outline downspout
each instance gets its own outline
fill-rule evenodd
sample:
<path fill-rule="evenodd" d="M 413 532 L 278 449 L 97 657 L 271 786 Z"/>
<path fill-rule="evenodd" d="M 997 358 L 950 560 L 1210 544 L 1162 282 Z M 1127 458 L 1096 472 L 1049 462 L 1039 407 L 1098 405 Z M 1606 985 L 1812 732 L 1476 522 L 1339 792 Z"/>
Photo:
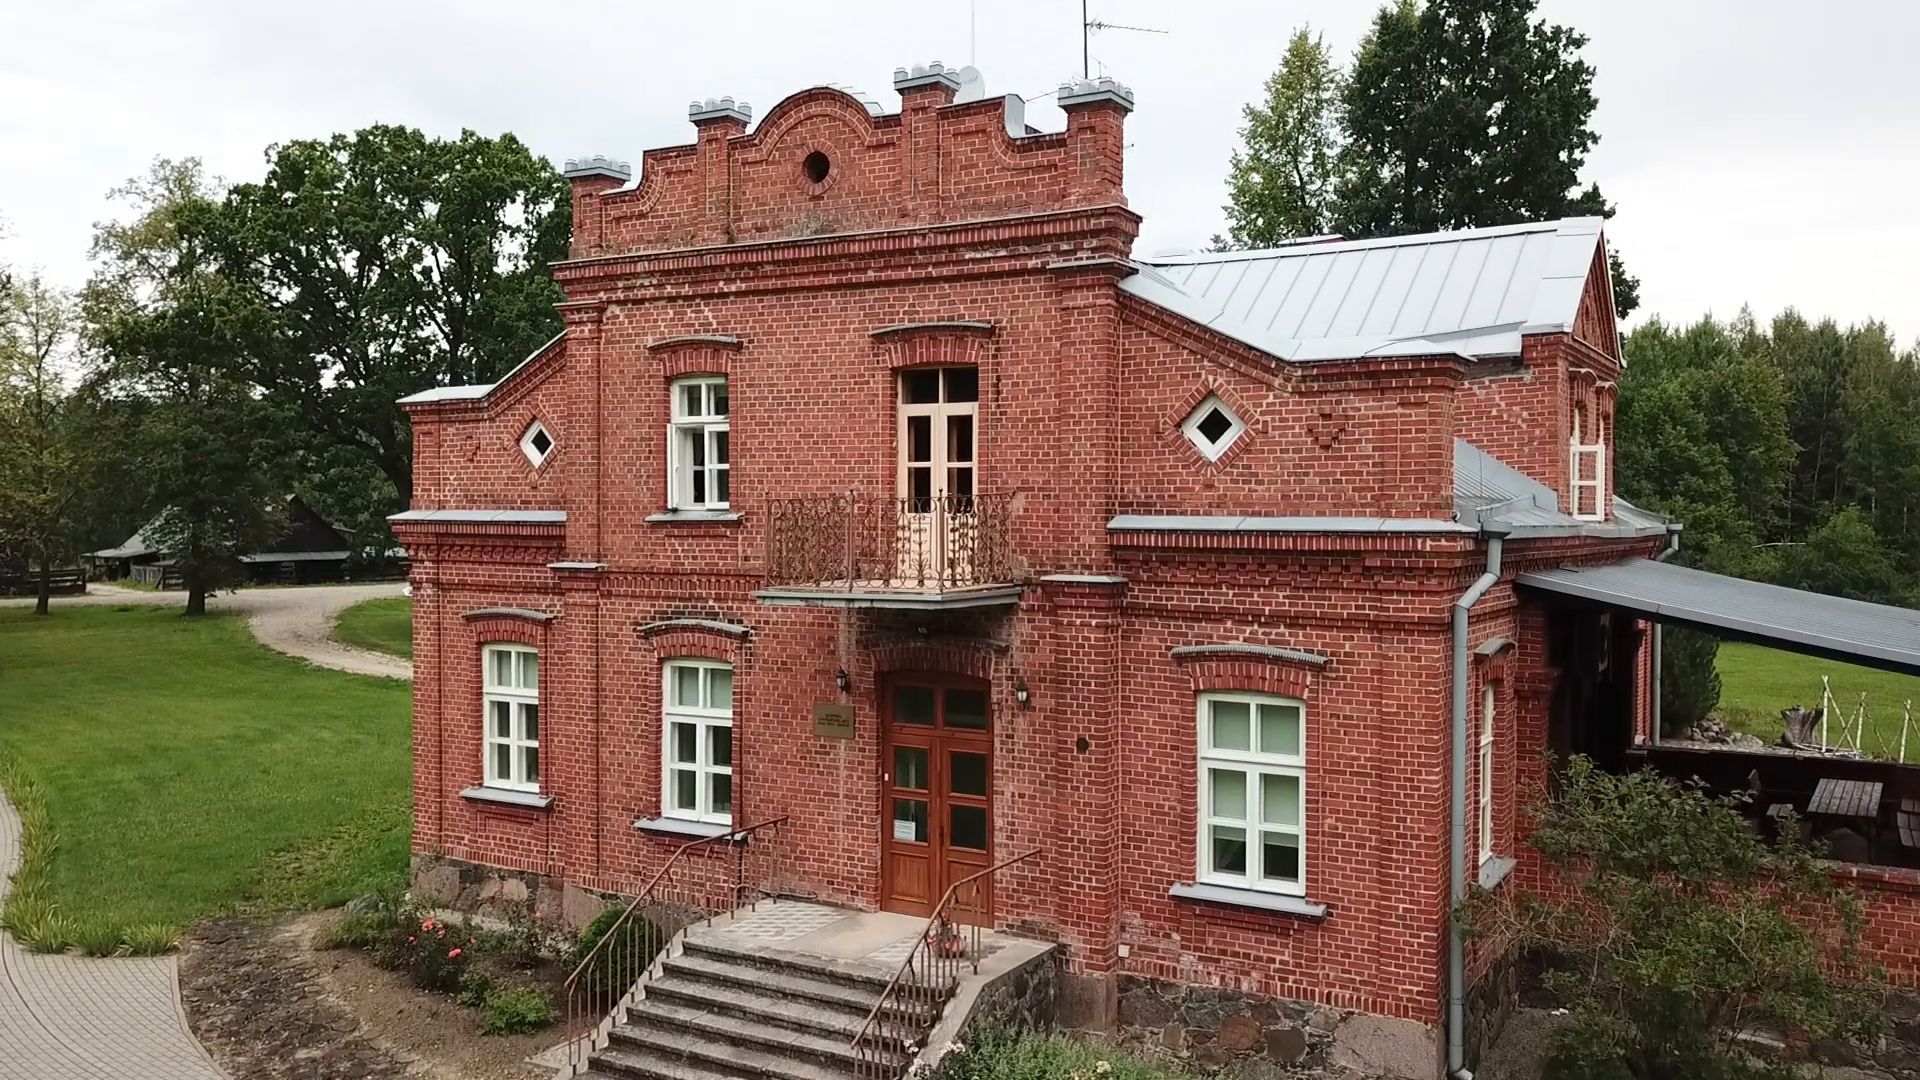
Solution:
<path fill-rule="evenodd" d="M 1651 688 L 1651 719 L 1650 742 L 1655 745 L 1659 745 L 1662 729 L 1662 678 L 1663 624 L 1656 621 L 1652 629 Z M 1681 529 L 1678 523 L 1669 523 L 1667 527 L 1667 546 L 1653 558 L 1655 562 L 1665 562 L 1678 552 L 1680 544 Z"/>
<path fill-rule="evenodd" d="M 1469 611 L 1500 578 L 1502 549 L 1507 530 L 1482 525 L 1481 534 L 1487 542 L 1485 571 L 1452 606 L 1452 778 L 1450 806 L 1450 906 L 1449 920 L 1447 1073 L 1458 1080 L 1472 1080 L 1472 1073 L 1465 1068 L 1465 969 L 1464 936 L 1457 912 L 1466 899 L 1467 827 L 1467 762 L 1469 750 L 1468 673 Z"/>

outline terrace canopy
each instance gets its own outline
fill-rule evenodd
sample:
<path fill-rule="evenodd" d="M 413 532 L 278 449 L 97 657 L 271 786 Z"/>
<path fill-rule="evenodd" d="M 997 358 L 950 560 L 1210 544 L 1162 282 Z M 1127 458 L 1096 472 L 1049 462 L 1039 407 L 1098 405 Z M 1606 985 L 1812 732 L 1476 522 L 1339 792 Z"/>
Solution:
<path fill-rule="evenodd" d="M 1630 559 L 1608 565 L 1529 572 L 1517 577 L 1521 586 L 1574 599 L 1631 611 L 1657 622 L 1690 626 L 1722 636 L 1920 677 L 1920 611 L 1836 597 L 1740 579 L 1646 559 Z"/>

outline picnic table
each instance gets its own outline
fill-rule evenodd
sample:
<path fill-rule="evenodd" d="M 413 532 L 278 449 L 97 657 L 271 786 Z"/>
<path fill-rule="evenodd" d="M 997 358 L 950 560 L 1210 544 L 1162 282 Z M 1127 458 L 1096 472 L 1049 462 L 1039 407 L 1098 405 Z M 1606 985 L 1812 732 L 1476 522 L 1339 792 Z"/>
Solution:
<path fill-rule="evenodd" d="M 1818 781 L 1808 805 L 1808 815 L 1850 819 L 1861 822 L 1866 826 L 1865 835 L 1870 839 L 1877 834 L 1877 826 L 1884 785 L 1880 782 L 1872 781 L 1823 778 Z"/>

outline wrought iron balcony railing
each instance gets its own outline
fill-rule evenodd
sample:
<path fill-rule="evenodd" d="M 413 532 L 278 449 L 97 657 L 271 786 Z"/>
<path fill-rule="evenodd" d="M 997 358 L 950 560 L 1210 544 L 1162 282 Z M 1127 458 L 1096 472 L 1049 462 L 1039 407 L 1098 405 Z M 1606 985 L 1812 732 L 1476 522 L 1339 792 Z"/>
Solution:
<path fill-rule="evenodd" d="M 771 500 L 768 511 L 766 574 L 769 587 L 843 589 L 849 592 L 903 592 L 938 593 L 1011 585 L 1017 581 L 1010 544 L 1010 498 L 996 495 L 945 496 L 926 498 L 886 498 L 850 493 L 841 495 Z"/>

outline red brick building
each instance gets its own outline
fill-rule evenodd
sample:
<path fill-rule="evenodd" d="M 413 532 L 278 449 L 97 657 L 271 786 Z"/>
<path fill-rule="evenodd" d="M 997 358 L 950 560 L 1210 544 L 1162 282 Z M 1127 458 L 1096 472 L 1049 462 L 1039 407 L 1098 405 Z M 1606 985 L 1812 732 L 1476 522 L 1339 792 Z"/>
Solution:
<path fill-rule="evenodd" d="M 1138 1030 L 1126 997 L 1135 986 L 1211 986 L 1368 1017 L 1356 1054 L 1392 1044 L 1409 1076 L 1442 1070 L 1453 861 L 1491 887 L 1515 867 L 1514 788 L 1547 746 L 1617 753 L 1626 733 L 1548 725 L 1550 701 L 1610 701 L 1645 723 L 1648 656 L 1637 621 L 1556 620 L 1512 587 L 1525 571 L 1656 554 L 1669 527 L 1611 495 L 1610 436 L 1620 356 L 1600 221 L 1587 219 L 1360 242 L 1309 242 L 1269 251 L 1141 258 L 1123 188 L 1124 128 L 1134 97 L 1108 79 L 1061 88 L 1065 131 L 1035 132 L 1016 97 L 984 98 L 938 67 L 896 72 L 897 112 L 830 87 L 795 93 L 757 121 L 728 98 L 693 106 L 694 142 L 646 152 L 639 174 L 601 157 L 572 164 L 572 257 L 555 266 L 566 330 L 493 386 L 437 388 L 407 399 L 416 445 L 412 510 L 395 518 L 415 583 L 414 843 L 420 871 L 528 875 L 560 909 L 594 892 L 631 892 L 683 840 L 784 814 L 781 858 L 795 888 L 840 904 L 923 913 L 957 878 L 1027 849 L 1041 854 L 994 877 L 988 919 L 1064 942 L 1080 1012 Z M 1605 659 L 1573 673 L 1555 650 L 1577 647 Z"/>

